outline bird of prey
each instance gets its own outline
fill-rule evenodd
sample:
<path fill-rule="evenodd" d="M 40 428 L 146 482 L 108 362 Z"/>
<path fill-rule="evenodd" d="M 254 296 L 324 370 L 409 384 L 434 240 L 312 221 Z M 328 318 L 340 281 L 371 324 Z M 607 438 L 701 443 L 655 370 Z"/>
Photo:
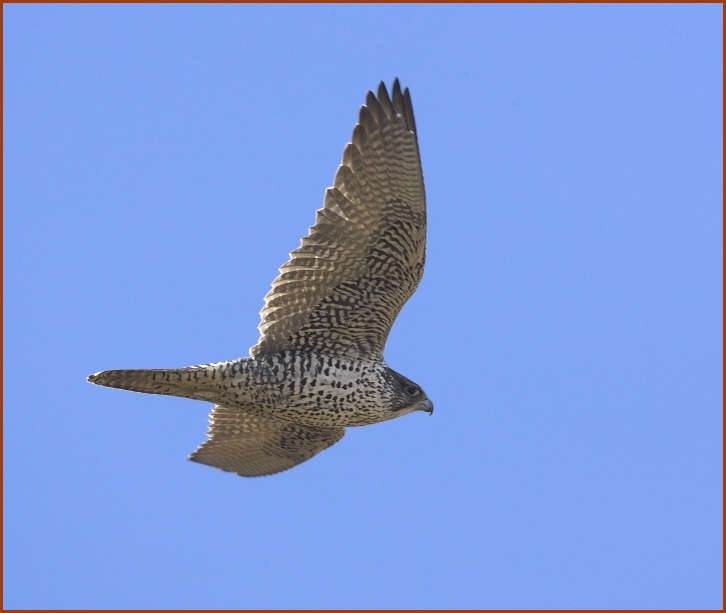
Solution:
<path fill-rule="evenodd" d="M 91 375 L 87 380 L 98 385 L 146 393 L 168 395 L 213 402 L 207 441 L 189 456 L 191 460 L 249 477 L 275 474 L 300 464 L 343 438 L 345 427 L 370 425 L 420 410 L 433 413 L 433 404 L 420 386 L 388 367 L 383 357 L 384 346 L 397 314 L 419 285 L 424 270 L 426 239 L 425 191 L 410 93 L 395 79 L 391 97 L 382 82 L 376 95 L 369 91 L 331 188 L 326 189 L 323 208 L 317 211 L 316 221 L 275 278 L 261 311 L 260 337 L 247 358 L 175 369 L 111 370 Z"/>

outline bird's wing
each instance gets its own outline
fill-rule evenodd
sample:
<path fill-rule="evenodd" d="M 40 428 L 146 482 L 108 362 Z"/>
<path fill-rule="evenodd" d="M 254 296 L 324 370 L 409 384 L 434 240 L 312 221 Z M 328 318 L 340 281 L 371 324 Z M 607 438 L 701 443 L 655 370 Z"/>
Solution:
<path fill-rule="evenodd" d="M 343 427 L 314 427 L 295 424 L 271 418 L 253 416 L 238 409 L 215 406 L 210 417 L 209 439 L 190 455 L 191 460 L 249 477 L 271 475 L 291 468 L 307 460 L 340 440 L 346 431 Z"/>
<path fill-rule="evenodd" d="M 261 312 L 260 340 L 250 351 L 253 356 L 289 349 L 300 349 L 375 359 L 380 358 L 391 327 L 401 308 L 417 288 L 423 273 L 425 257 L 426 227 L 425 192 L 412 105 L 408 88 L 403 93 L 397 79 L 390 98 L 384 84 L 380 84 L 377 96 L 369 92 L 351 141 L 346 147 L 332 187 L 327 189 L 323 208 L 318 211 L 315 224 L 282 268 L 265 299 L 265 305 Z"/>

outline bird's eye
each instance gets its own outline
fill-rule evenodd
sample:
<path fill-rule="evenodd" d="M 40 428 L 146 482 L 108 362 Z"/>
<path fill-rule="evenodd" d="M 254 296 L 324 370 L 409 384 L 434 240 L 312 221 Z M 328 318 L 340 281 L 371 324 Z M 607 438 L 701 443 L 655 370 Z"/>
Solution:
<path fill-rule="evenodd" d="M 415 396 L 419 394 L 419 389 L 415 387 L 409 385 L 406 389 L 407 394 L 411 396 Z"/>

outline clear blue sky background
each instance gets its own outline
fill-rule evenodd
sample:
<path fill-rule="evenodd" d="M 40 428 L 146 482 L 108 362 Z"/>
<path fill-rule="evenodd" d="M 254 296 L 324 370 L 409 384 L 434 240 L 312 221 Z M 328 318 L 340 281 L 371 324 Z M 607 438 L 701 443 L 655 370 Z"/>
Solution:
<path fill-rule="evenodd" d="M 721 608 L 722 601 L 722 6 L 553 6 L 287 6 L 5 5 L 4 10 L 4 314 L 5 606 L 12 608 L 404 608 Z M 424 385 L 437 411 L 350 431 L 341 443 L 288 473 L 251 481 L 185 460 L 205 438 L 208 404 L 93 387 L 85 376 L 103 369 L 183 366 L 244 356 L 257 339 L 258 310 L 276 272 L 307 230 L 337 167 L 368 89 L 397 76 L 412 90 L 428 194 L 429 256 L 424 282 L 393 328 L 386 354 L 389 364 Z"/>

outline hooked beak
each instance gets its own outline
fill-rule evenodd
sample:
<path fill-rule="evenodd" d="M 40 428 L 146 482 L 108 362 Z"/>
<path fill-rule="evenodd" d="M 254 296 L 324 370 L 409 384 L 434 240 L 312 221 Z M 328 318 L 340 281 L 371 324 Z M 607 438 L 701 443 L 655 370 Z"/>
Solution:
<path fill-rule="evenodd" d="M 433 414 L 434 408 L 433 403 L 428 398 L 418 403 L 417 404 L 417 408 L 430 414 Z"/>

